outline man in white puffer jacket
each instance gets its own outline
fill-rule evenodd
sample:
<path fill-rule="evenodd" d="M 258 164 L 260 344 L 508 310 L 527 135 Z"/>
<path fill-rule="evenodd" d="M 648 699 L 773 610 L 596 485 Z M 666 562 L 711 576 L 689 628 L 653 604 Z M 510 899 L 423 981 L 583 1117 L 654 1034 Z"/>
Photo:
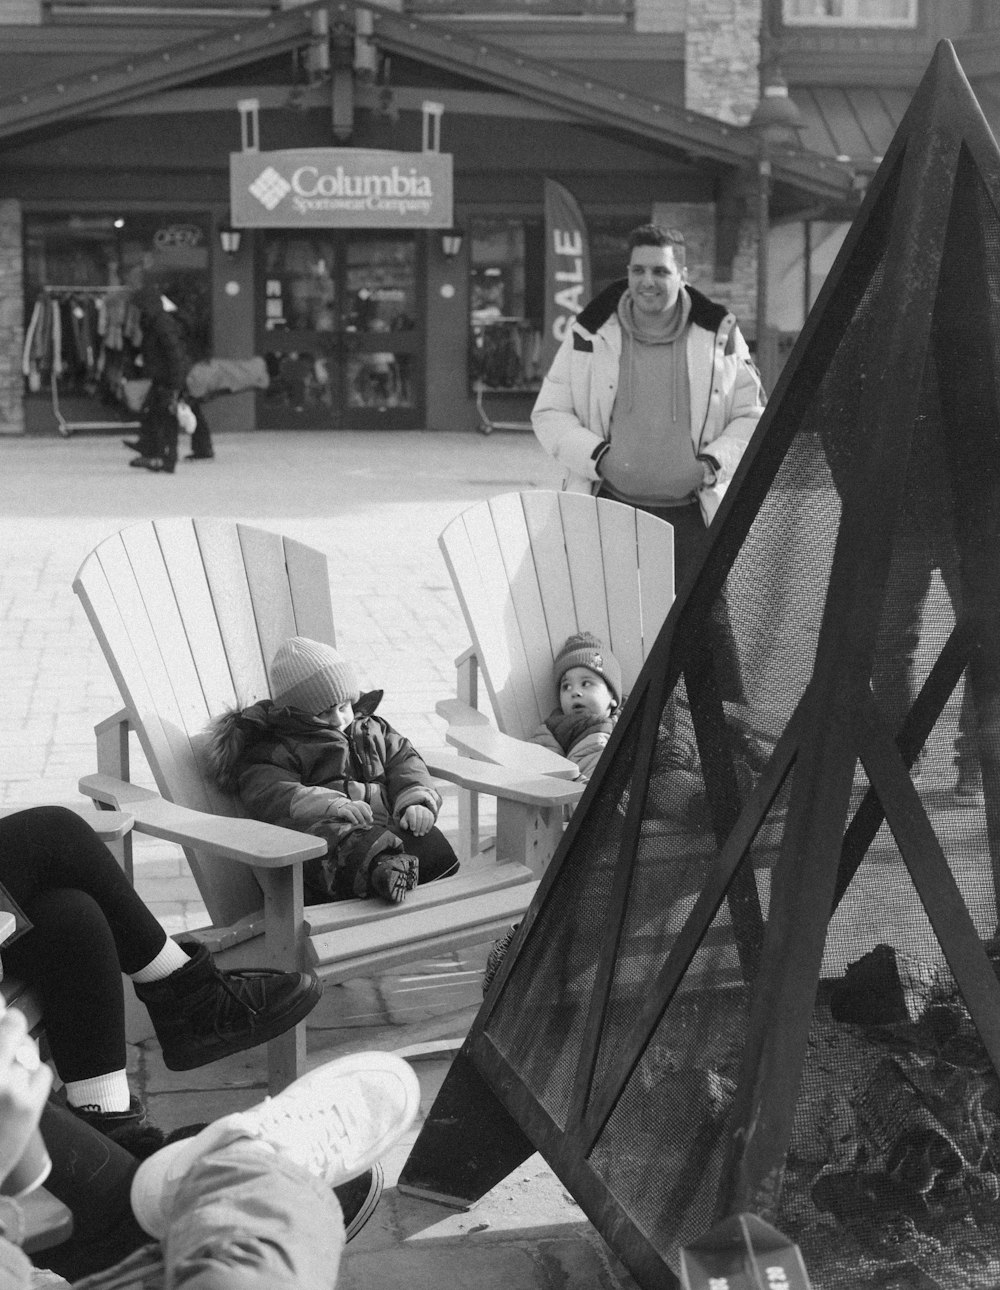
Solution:
<path fill-rule="evenodd" d="M 674 527 L 676 584 L 681 584 L 706 547 L 706 532 L 763 411 L 766 397 L 734 315 L 685 284 L 685 245 L 682 233 L 646 224 L 630 234 L 628 276 L 601 293 L 573 320 L 531 412 L 534 432 L 545 450 L 567 469 L 565 488 L 613 498 L 668 520 Z M 741 698 L 739 681 L 734 677 L 725 698 Z M 729 629 L 723 604 L 715 618 Z"/>

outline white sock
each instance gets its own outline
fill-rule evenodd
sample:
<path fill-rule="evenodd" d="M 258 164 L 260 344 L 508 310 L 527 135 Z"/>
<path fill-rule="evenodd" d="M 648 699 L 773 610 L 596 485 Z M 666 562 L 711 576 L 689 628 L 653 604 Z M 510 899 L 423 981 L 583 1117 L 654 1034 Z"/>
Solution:
<path fill-rule="evenodd" d="M 93 1109 L 103 1112 L 126 1112 L 130 1106 L 130 1091 L 126 1075 L 126 1071 L 123 1069 L 98 1076 L 76 1081 L 67 1081 L 65 1085 L 67 1100 L 71 1107 Z"/>
<path fill-rule="evenodd" d="M 167 977 L 180 968 L 187 966 L 191 961 L 190 957 L 176 941 L 168 937 L 163 947 L 153 960 L 137 972 L 130 974 L 133 981 L 137 984 L 147 984 Z"/>

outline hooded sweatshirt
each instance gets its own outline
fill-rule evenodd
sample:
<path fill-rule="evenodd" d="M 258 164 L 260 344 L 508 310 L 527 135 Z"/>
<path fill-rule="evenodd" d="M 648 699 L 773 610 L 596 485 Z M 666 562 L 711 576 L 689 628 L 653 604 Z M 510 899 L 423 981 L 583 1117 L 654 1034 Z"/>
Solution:
<path fill-rule="evenodd" d="M 690 295 L 681 289 L 676 308 L 664 327 L 652 328 L 635 312 L 630 294 L 626 290 L 618 304 L 617 315 L 623 331 L 619 383 L 610 423 L 610 449 L 601 461 L 601 474 L 613 495 L 632 504 L 684 504 L 693 499 L 704 480 L 704 469 L 696 458 L 691 438 L 690 390 L 685 341 L 691 306 Z"/>

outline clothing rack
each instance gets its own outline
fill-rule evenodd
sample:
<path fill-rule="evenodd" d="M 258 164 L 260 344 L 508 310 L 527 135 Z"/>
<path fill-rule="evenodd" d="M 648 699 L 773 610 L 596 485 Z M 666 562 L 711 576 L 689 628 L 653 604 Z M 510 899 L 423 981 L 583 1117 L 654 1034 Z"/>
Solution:
<path fill-rule="evenodd" d="M 76 430 L 135 430 L 141 428 L 141 422 L 133 420 L 127 421 L 70 421 L 65 418 L 60 406 L 56 365 L 54 363 L 50 376 L 50 385 L 53 410 L 57 423 L 58 433 L 63 437 L 70 437 Z M 127 291 L 127 288 L 113 284 L 98 286 L 46 285 L 41 290 L 49 296 L 70 295 L 81 295 L 102 296 L 121 291 Z"/>
<path fill-rule="evenodd" d="M 532 422 L 495 420 L 489 415 L 484 404 L 484 396 L 488 388 L 493 393 L 498 392 L 489 386 L 481 376 L 474 381 L 474 390 L 476 398 L 476 408 L 479 418 L 478 431 L 486 436 L 496 430 L 532 431 Z M 498 315 L 487 319 L 472 322 L 473 334 L 485 332 L 489 327 L 501 324 L 524 324 L 525 320 L 517 316 Z"/>

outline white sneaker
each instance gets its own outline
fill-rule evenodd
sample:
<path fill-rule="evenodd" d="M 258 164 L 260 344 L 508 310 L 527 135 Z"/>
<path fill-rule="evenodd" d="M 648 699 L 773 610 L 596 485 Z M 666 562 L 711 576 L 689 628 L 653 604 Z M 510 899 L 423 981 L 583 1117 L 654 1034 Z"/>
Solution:
<path fill-rule="evenodd" d="M 304 1075 L 280 1093 L 246 1112 L 237 1112 L 213 1123 L 196 1136 L 171 1144 L 142 1162 L 132 1182 L 131 1201 L 136 1218 L 146 1232 L 160 1239 L 165 1233 L 179 1184 L 197 1159 L 225 1145 L 243 1139 L 253 1140 L 296 1163 L 334 1188 L 366 1172 L 410 1127 L 419 1108 L 420 1085 L 410 1064 L 390 1053 L 374 1051 L 355 1054 L 334 1060 Z"/>

